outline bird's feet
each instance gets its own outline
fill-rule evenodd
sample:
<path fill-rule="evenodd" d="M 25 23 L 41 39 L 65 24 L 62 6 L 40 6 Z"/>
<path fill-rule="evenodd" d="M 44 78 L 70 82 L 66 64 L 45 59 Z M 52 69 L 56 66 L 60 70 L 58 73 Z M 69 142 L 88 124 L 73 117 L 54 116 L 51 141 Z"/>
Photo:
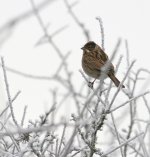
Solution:
<path fill-rule="evenodd" d="M 92 89 L 93 89 L 93 86 L 94 82 L 90 82 L 89 80 L 88 85 L 88 87 Z"/>

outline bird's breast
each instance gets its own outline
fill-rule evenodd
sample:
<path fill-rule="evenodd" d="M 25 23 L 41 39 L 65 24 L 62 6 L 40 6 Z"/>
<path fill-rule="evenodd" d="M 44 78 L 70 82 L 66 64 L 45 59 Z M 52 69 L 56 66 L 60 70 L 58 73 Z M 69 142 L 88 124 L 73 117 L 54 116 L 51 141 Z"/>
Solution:
<path fill-rule="evenodd" d="M 96 70 L 93 66 L 88 60 L 88 59 L 83 56 L 82 59 L 82 67 L 85 73 L 89 76 L 94 78 L 98 78 L 100 75 L 100 71 Z"/>

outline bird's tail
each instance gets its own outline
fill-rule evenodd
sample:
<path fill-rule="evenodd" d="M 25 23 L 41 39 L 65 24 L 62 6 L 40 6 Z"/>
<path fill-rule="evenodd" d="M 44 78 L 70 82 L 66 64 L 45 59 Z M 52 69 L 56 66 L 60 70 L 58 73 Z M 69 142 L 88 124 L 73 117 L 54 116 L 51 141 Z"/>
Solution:
<path fill-rule="evenodd" d="M 110 78 L 114 83 L 117 87 L 119 86 L 120 82 L 115 76 L 114 74 L 110 74 L 108 75 Z M 125 88 L 124 84 L 123 86 L 122 84 L 122 88 Z"/>

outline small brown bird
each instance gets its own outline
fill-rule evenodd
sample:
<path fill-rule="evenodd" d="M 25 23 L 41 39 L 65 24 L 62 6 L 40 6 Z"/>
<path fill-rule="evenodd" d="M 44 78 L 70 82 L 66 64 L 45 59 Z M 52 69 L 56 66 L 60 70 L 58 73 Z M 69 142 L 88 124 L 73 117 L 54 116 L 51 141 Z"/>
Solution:
<path fill-rule="evenodd" d="M 93 82 L 89 82 L 92 84 L 92 88 L 95 81 L 95 80 L 100 78 L 101 73 L 100 69 L 109 61 L 109 59 L 105 52 L 101 49 L 99 45 L 92 41 L 88 41 L 81 49 L 83 50 L 82 63 L 82 67 L 85 73 L 89 76 L 95 78 Z M 115 76 L 114 67 L 112 63 L 111 62 L 107 69 L 106 73 L 107 73 L 106 77 L 108 76 L 114 83 L 117 87 L 119 86 L 120 82 Z M 123 86 L 122 84 L 122 88 L 125 88 L 124 84 Z"/>

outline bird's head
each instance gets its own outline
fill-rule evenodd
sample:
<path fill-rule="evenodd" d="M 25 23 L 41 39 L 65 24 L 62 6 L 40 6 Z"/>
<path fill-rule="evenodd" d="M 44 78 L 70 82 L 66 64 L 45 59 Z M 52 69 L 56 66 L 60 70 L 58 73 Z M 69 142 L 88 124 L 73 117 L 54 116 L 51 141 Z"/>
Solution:
<path fill-rule="evenodd" d="M 95 51 L 95 49 L 97 45 L 95 42 L 91 41 L 87 42 L 81 49 L 84 51 L 88 52 L 92 52 L 94 49 Z"/>

